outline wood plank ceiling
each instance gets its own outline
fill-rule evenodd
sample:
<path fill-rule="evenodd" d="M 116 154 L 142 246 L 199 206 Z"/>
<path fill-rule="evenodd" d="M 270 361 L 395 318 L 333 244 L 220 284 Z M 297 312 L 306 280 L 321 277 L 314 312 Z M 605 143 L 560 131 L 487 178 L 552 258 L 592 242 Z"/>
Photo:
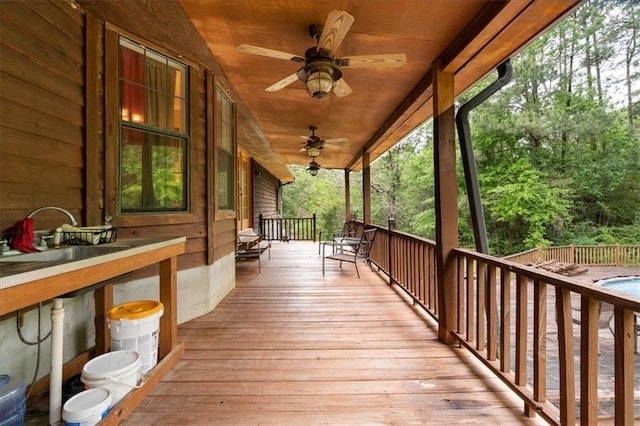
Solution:
<path fill-rule="evenodd" d="M 447 71 L 455 72 L 456 94 L 460 94 L 576 7 L 580 0 L 513 0 L 509 1 L 465 0 L 284 0 L 276 1 L 180 0 L 184 9 L 250 113 L 241 115 L 239 125 L 240 144 L 258 161 L 268 163 L 273 160 L 272 149 L 284 164 L 308 165 L 309 159 L 302 149 L 310 125 L 318 126 L 317 135 L 323 138 L 347 138 L 349 142 L 326 146 L 318 160 L 323 168 L 360 170 L 362 152 L 369 152 L 372 161 L 431 116 L 431 67 L 436 58 L 442 58 Z M 304 56 L 305 51 L 317 43 L 309 34 L 309 25 L 323 25 L 331 10 L 344 10 L 356 19 L 336 52 L 336 57 L 393 53 L 405 53 L 407 63 L 400 68 L 343 68 L 343 77 L 354 92 L 342 98 L 333 94 L 322 100 L 313 99 L 307 94 L 302 81 L 297 81 L 277 92 L 266 92 L 265 88 L 296 71 L 302 64 L 239 52 L 235 46 L 247 44 Z M 277 167 L 271 172 L 284 181 L 290 180 L 285 168 Z"/>

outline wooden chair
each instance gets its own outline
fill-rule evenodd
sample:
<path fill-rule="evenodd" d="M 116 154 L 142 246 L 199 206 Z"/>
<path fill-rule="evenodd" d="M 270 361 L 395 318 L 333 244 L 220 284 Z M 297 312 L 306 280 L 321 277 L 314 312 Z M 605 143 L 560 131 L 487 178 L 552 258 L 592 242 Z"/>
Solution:
<path fill-rule="evenodd" d="M 253 259 L 257 258 L 259 267 L 259 273 L 261 273 L 261 255 L 266 251 L 268 254 L 268 258 L 270 261 L 270 254 L 271 244 L 268 240 L 263 240 L 262 236 L 257 233 L 252 229 L 246 229 L 239 232 L 237 238 L 237 248 L 235 254 L 235 259 Z"/>
<path fill-rule="evenodd" d="M 357 264 L 364 261 L 371 268 L 370 251 L 375 239 L 377 228 L 373 228 L 369 229 L 365 229 L 360 238 L 359 242 L 355 244 L 352 241 L 341 243 L 337 241 L 323 243 L 322 257 L 323 255 L 322 270 L 324 276 L 325 270 L 325 259 L 336 260 L 340 262 L 340 268 L 343 262 L 354 263 L 358 278 L 360 278 L 359 272 Z M 328 245 L 332 246 L 334 252 L 330 255 L 325 256 L 325 247 Z"/>

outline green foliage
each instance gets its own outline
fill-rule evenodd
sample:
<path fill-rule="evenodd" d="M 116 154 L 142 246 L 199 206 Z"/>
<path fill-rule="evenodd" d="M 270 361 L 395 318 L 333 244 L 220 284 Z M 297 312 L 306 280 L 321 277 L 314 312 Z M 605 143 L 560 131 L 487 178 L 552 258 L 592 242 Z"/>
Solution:
<path fill-rule="evenodd" d="M 566 198 L 567 191 L 552 187 L 544 180 L 544 175 L 522 158 L 504 168 L 500 167 L 489 169 L 481 176 L 481 187 L 487 187 L 485 201 L 487 226 L 492 232 L 493 249 L 500 255 L 551 245 L 551 241 L 547 238 L 549 229 L 553 227 L 560 230 L 568 218 L 569 204 Z"/>
<path fill-rule="evenodd" d="M 154 209 L 158 210 L 169 209 L 179 210 L 185 207 L 184 202 L 185 195 L 183 155 L 182 149 L 160 145 L 148 146 L 127 144 L 122 147 L 121 154 L 121 205 L 124 210 L 147 210 Z M 149 149 L 148 155 L 144 156 L 144 149 Z"/>
<path fill-rule="evenodd" d="M 393 217 L 396 222 L 396 227 L 410 233 L 428 238 L 435 238 L 435 214 L 431 211 L 434 207 L 433 176 L 433 148 L 430 123 L 419 129 L 391 150 L 372 165 L 371 179 L 373 188 L 372 195 L 372 218 L 375 224 L 386 225 L 387 219 Z"/>
<path fill-rule="evenodd" d="M 558 235 L 555 241 L 556 245 L 571 245 L 569 244 L 579 245 L 620 244 L 637 245 L 640 240 L 640 220 L 630 225 L 615 227 L 608 227 L 598 226 L 585 222 L 577 223 L 571 228 Z"/>
<path fill-rule="evenodd" d="M 314 177 L 310 176 L 305 167 L 297 166 L 290 166 L 295 178 L 295 182 L 283 187 L 283 217 L 310 217 L 316 213 L 317 230 L 325 236 L 336 230 L 342 229 L 345 220 L 344 189 L 344 172 L 339 170 L 331 170 L 321 169 L 318 175 Z M 352 176 L 351 183 L 351 191 L 356 203 L 361 190 L 357 190 L 358 176 Z M 358 205 L 362 205 L 360 200 Z"/>

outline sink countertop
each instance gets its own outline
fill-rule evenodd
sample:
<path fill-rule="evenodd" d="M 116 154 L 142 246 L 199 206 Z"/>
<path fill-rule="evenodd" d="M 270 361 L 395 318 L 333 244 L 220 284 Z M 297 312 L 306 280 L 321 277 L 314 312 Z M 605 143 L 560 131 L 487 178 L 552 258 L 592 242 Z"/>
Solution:
<path fill-rule="evenodd" d="M 186 237 L 170 238 L 132 238 L 120 239 L 112 243 L 102 244 L 94 247 L 123 247 L 122 250 L 76 260 L 66 260 L 43 262 L 12 262 L 0 263 L 0 289 L 3 289 L 27 283 L 81 269 L 143 253 L 186 241 Z"/>

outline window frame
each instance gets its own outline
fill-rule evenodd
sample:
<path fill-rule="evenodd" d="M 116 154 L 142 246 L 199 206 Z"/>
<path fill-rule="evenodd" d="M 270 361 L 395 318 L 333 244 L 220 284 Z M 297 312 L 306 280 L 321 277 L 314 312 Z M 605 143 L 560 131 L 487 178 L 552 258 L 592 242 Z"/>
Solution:
<path fill-rule="evenodd" d="M 212 134 L 213 142 L 212 157 L 213 166 L 212 170 L 213 176 L 213 193 L 214 217 L 215 221 L 236 219 L 236 204 L 238 175 L 237 154 L 238 150 L 237 135 L 237 107 L 234 99 L 222 83 L 218 77 L 214 75 L 211 93 L 212 97 L 213 115 L 213 130 Z M 230 122 L 232 129 L 232 143 L 233 145 L 231 154 L 232 164 L 232 177 L 233 181 L 229 186 L 233 192 L 229 197 L 232 204 L 230 208 L 221 208 L 219 204 L 219 193 L 218 189 L 219 177 L 218 159 L 220 147 L 216 129 L 223 124 L 221 120 L 221 111 L 219 111 L 217 98 L 219 92 L 230 102 L 231 106 L 232 118 Z"/>
<path fill-rule="evenodd" d="M 196 129 L 198 121 L 197 110 L 197 98 L 198 92 L 197 81 L 201 77 L 197 67 L 177 54 L 146 41 L 119 28 L 107 23 L 105 34 L 105 98 L 105 206 L 105 216 L 109 216 L 120 226 L 160 225 L 193 221 L 196 217 L 194 210 L 194 202 L 197 192 L 197 185 L 191 173 L 194 166 Z M 185 159 L 186 209 L 181 210 L 126 212 L 120 212 L 120 143 L 121 123 L 119 99 L 120 95 L 119 54 L 120 36 L 149 48 L 156 52 L 166 56 L 171 60 L 185 65 L 187 72 L 187 82 L 186 87 L 188 98 L 186 105 L 189 110 L 186 114 L 188 122 Z M 165 135 L 174 136 L 169 131 Z"/>

